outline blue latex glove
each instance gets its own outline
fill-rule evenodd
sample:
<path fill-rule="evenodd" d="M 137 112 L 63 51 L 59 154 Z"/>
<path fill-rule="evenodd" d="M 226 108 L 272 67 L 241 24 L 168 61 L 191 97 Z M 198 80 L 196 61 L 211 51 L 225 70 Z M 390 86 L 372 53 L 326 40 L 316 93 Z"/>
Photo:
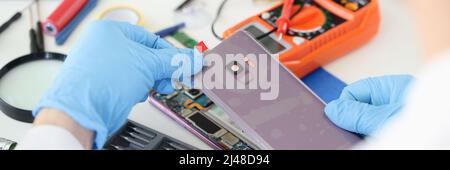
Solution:
<path fill-rule="evenodd" d="M 402 75 L 397 76 L 388 76 L 373 78 L 362 80 L 350 85 L 344 89 L 339 99 L 332 102 L 326 106 L 325 111 L 330 120 L 340 127 L 349 131 L 365 135 L 369 135 L 373 133 L 378 129 L 383 126 L 386 121 L 400 110 L 404 103 L 404 99 L 409 85 L 413 79 L 413 76 Z"/>
<path fill-rule="evenodd" d="M 173 91 L 170 81 L 173 72 L 180 68 L 171 64 L 173 56 L 180 57 L 192 63 L 192 74 L 199 72 L 202 68 L 203 60 L 200 54 L 191 49 L 176 49 L 157 36 L 144 30 L 143 28 L 125 23 L 109 21 L 98 21 L 91 24 L 82 34 L 77 43 L 70 52 L 66 61 L 52 86 L 44 95 L 33 113 L 34 117 L 43 108 L 52 108 L 60 110 L 66 113 L 82 126 L 95 132 L 94 149 L 100 149 L 106 141 L 107 137 L 119 129 L 127 120 L 130 110 L 138 103 L 143 102 L 147 99 L 149 91 L 157 85 L 157 91 L 164 93 L 169 93 Z"/>

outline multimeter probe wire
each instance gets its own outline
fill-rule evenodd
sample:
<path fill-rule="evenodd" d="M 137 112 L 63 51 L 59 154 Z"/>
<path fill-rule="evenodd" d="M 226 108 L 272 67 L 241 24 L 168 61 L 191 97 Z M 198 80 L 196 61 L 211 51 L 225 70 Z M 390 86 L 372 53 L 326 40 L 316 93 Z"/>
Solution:
<path fill-rule="evenodd" d="M 291 17 L 290 19 L 292 20 L 294 18 L 298 15 L 299 15 L 301 11 L 302 11 L 304 7 L 309 1 L 310 0 L 304 0 L 300 2 L 300 8 L 296 11 L 295 12 Z M 255 38 L 258 40 L 261 40 L 270 35 L 279 29 L 277 28 L 279 27 L 275 27 L 270 31 Z"/>
<path fill-rule="evenodd" d="M 228 0 L 223 0 L 221 4 L 222 5 L 220 5 L 214 20 L 213 21 L 211 26 L 211 30 L 213 34 L 217 39 L 221 40 L 225 39 L 223 37 L 219 36 L 215 30 L 215 26 L 220 17 L 224 7 Z"/>
<path fill-rule="evenodd" d="M 215 29 L 215 26 L 220 17 L 223 10 L 228 0 L 223 0 L 219 7 L 218 11 L 212 23 L 211 30 L 214 36 L 219 40 L 223 40 L 224 38 L 220 36 L 217 33 Z M 291 19 L 295 18 L 302 10 L 307 3 L 311 1 L 309 0 L 300 0 L 300 7 L 291 17 Z M 276 27 L 275 26 L 272 30 L 264 34 L 257 37 L 257 38 L 255 39 L 260 40 L 266 37 L 275 32 L 278 28 Z"/>

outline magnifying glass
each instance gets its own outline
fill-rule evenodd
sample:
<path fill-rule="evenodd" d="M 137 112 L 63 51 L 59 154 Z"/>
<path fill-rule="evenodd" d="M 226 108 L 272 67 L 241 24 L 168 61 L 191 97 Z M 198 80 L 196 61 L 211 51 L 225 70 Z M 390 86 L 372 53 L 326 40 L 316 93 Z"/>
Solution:
<path fill-rule="evenodd" d="M 98 19 L 105 20 L 111 20 L 116 21 L 127 22 L 131 24 L 136 25 L 142 26 L 144 23 L 142 14 L 134 8 L 125 6 L 117 6 L 119 7 L 114 7 L 107 10 L 103 12 L 99 15 Z"/>
<path fill-rule="evenodd" d="M 66 57 L 65 55 L 54 53 L 41 52 L 43 53 L 35 53 L 21 57 L 9 63 L 0 70 L 0 110 L 12 119 L 27 123 L 32 123 L 34 119 L 30 111 L 38 104 L 40 98 L 50 85 L 50 84 L 56 76 Z"/>
<path fill-rule="evenodd" d="M 40 98 L 52 82 L 66 58 L 66 55 L 57 53 L 45 52 L 44 41 L 42 37 L 42 31 L 38 25 L 37 31 L 33 28 L 34 22 L 31 9 L 30 7 L 30 21 L 31 28 L 29 33 L 30 39 L 31 54 L 19 57 L 5 65 L 0 71 L 0 110 L 9 117 L 20 122 L 31 123 L 34 121 L 31 110 L 37 105 Z"/>

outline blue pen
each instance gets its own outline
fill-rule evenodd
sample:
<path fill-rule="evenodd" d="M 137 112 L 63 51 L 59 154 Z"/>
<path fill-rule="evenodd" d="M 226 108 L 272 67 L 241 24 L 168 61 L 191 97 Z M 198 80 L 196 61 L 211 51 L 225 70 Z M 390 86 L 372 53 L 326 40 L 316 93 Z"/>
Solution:
<path fill-rule="evenodd" d="M 68 25 L 57 34 L 55 40 L 57 45 L 63 45 L 68 38 L 75 29 L 81 22 L 94 8 L 97 4 L 97 1 L 99 0 L 88 0 L 88 1 L 86 4 L 72 20 Z"/>
<path fill-rule="evenodd" d="M 181 23 L 179 24 L 178 24 L 174 26 L 164 29 L 155 33 L 157 35 L 163 38 L 173 34 L 179 30 L 187 26 L 186 25 L 185 23 Z"/>

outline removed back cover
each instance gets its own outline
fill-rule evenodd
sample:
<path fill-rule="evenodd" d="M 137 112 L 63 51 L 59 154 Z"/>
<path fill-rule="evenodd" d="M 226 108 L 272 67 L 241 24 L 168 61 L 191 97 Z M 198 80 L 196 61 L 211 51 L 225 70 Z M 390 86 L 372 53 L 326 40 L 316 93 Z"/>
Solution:
<path fill-rule="evenodd" d="M 256 143 L 260 144 L 261 149 L 344 149 L 349 148 L 360 141 L 359 137 L 335 126 L 324 114 L 324 103 L 305 85 L 275 59 L 246 32 L 238 32 L 212 50 L 207 52 L 205 56 L 206 64 L 212 64 L 200 74 L 195 77 L 196 84 L 203 80 L 203 92 L 229 115 Z M 208 80 L 224 86 L 220 88 L 206 85 Z M 207 77 L 211 75 L 216 74 L 222 70 L 223 76 Z M 226 76 L 232 77 L 234 88 L 229 88 L 230 79 Z M 219 55 L 223 62 L 216 62 Z"/>

